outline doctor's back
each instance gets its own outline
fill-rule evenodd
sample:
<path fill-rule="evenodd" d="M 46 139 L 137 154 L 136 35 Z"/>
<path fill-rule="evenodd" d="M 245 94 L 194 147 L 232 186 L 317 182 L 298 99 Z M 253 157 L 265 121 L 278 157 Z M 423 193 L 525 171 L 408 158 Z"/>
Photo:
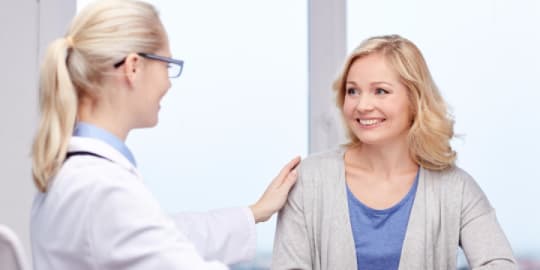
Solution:
<path fill-rule="evenodd" d="M 48 48 L 40 73 L 40 107 L 42 116 L 32 151 L 34 181 L 40 192 L 35 196 L 31 216 L 31 236 L 34 270 L 145 269 L 228 269 L 224 263 L 204 259 L 195 246 L 162 209 L 144 185 L 131 153 L 123 143 L 131 129 L 156 126 L 160 100 L 170 88 L 170 78 L 180 76 L 182 62 L 171 58 L 167 36 L 156 10 L 148 3 L 132 0 L 102 0 L 89 5 L 75 17 L 65 37 L 55 40 Z M 243 254 L 235 248 L 236 254 Z"/>
<path fill-rule="evenodd" d="M 178 233 L 173 222 L 167 218 L 151 195 L 144 186 L 137 172 L 121 154 L 100 141 L 89 138 L 73 137 L 69 148 L 95 151 L 108 159 L 91 156 L 75 156 L 67 159 L 52 182 L 50 190 L 36 195 L 31 214 L 31 235 L 35 269 L 152 269 L 154 261 L 147 259 L 153 257 L 163 266 L 168 257 L 167 249 L 173 257 L 176 249 L 192 249 L 192 254 L 197 253 L 186 239 Z"/>

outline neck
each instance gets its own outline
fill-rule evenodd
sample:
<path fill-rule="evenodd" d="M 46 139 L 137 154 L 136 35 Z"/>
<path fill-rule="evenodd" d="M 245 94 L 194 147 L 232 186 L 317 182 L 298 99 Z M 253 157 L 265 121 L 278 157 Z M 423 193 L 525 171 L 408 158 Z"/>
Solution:
<path fill-rule="evenodd" d="M 345 155 L 345 161 L 348 166 L 369 172 L 389 176 L 398 175 L 418 170 L 418 166 L 410 156 L 408 144 L 404 141 L 389 144 L 379 145 L 372 145 L 364 144 L 357 146 L 353 146 L 348 149 Z"/>
<path fill-rule="evenodd" d="M 116 136 L 123 141 L 125 141 L 130 130 L 123 118 L 123 115 L 114 104 L 110 104 L 105 102 L 98 102 L 89 98 L 81 98 L 78 107 L 78 121 L 86 122 L 104 129 Z"/>

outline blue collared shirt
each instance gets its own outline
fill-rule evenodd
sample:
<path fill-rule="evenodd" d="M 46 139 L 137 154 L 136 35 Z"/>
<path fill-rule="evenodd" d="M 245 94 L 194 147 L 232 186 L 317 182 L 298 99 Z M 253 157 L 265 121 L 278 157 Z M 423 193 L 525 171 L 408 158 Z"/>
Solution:
<path fill-rule="evenodd" d="M 136 166 L 136 162 L 133 155 L 129 149 L 122 140 L 106 130 L 91 124 L 83 122 L 77 122 L 73 134 L 74 136 L 85 137 L 91 138 L 98 139 L 108 144 L 118 151 L 128 159 L 133 165 Z"/>

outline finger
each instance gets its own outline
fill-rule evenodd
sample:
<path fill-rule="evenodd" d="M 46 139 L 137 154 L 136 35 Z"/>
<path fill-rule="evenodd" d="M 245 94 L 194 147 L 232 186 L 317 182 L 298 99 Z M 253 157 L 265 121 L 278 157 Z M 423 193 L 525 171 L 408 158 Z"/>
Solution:
<path fill-rule="evenodd" d="M 300 156 L 297 156 L 294 158 L 285 165 L 282 169 L 279 176 L 284 177 L 298 165 L 300 161 Z"/>
<path fill-rule="evenodd" d="M 289 162 L 293 164 L 292 165 L 290 169 L 290 171 L 294 170 L 299 164 L 301 160 L 301 158 L 302 157 L 298 156 L 296 157 L 292 160 Z"/>
<path fill-rule="evenodd" d="M 285 180 L 284 180 L 279 188 L 285 188 L 287 191 L 288 193 L 291 188 L 296 182 L 298 177 L 297 176 L 297 172 L 296 170 L 292 170 L 287 176 Z"/>
<path fill-rule="evenodd" d="M 272 181 L 271 185 L 280 186 L 282 183 L 293 169 L 299 164 L 300 160 L 300 156 L 297 156 L 286 164 L 281 170 L 277 177 Z"/>

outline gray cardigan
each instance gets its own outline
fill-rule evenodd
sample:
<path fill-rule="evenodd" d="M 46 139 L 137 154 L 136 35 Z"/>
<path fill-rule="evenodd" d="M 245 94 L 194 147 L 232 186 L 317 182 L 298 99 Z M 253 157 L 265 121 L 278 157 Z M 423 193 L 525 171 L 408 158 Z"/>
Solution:
<path fill-rule="evenodd" d="M 472 269 L 517 269 L 510 245 L 498 223 L 494 211 L 483 192 L 469 174 L 456 167 L 441 171 L 433 171 L 421 168 L 416 196 L 411 212 L 402 250 L 399 270 L 442 269 L 456 269 L 458 245 L 462 248 Z M 279 214 L 271 269 L 277 270 L 286 269 L 345 270 L 357 268 L 355 249 L 348 210 L 343 156 L 346 149 L 342 148 L 335 151 L 309 156 L 299 166 L 299 178 L 289 197 L 288 202 Z"/>

